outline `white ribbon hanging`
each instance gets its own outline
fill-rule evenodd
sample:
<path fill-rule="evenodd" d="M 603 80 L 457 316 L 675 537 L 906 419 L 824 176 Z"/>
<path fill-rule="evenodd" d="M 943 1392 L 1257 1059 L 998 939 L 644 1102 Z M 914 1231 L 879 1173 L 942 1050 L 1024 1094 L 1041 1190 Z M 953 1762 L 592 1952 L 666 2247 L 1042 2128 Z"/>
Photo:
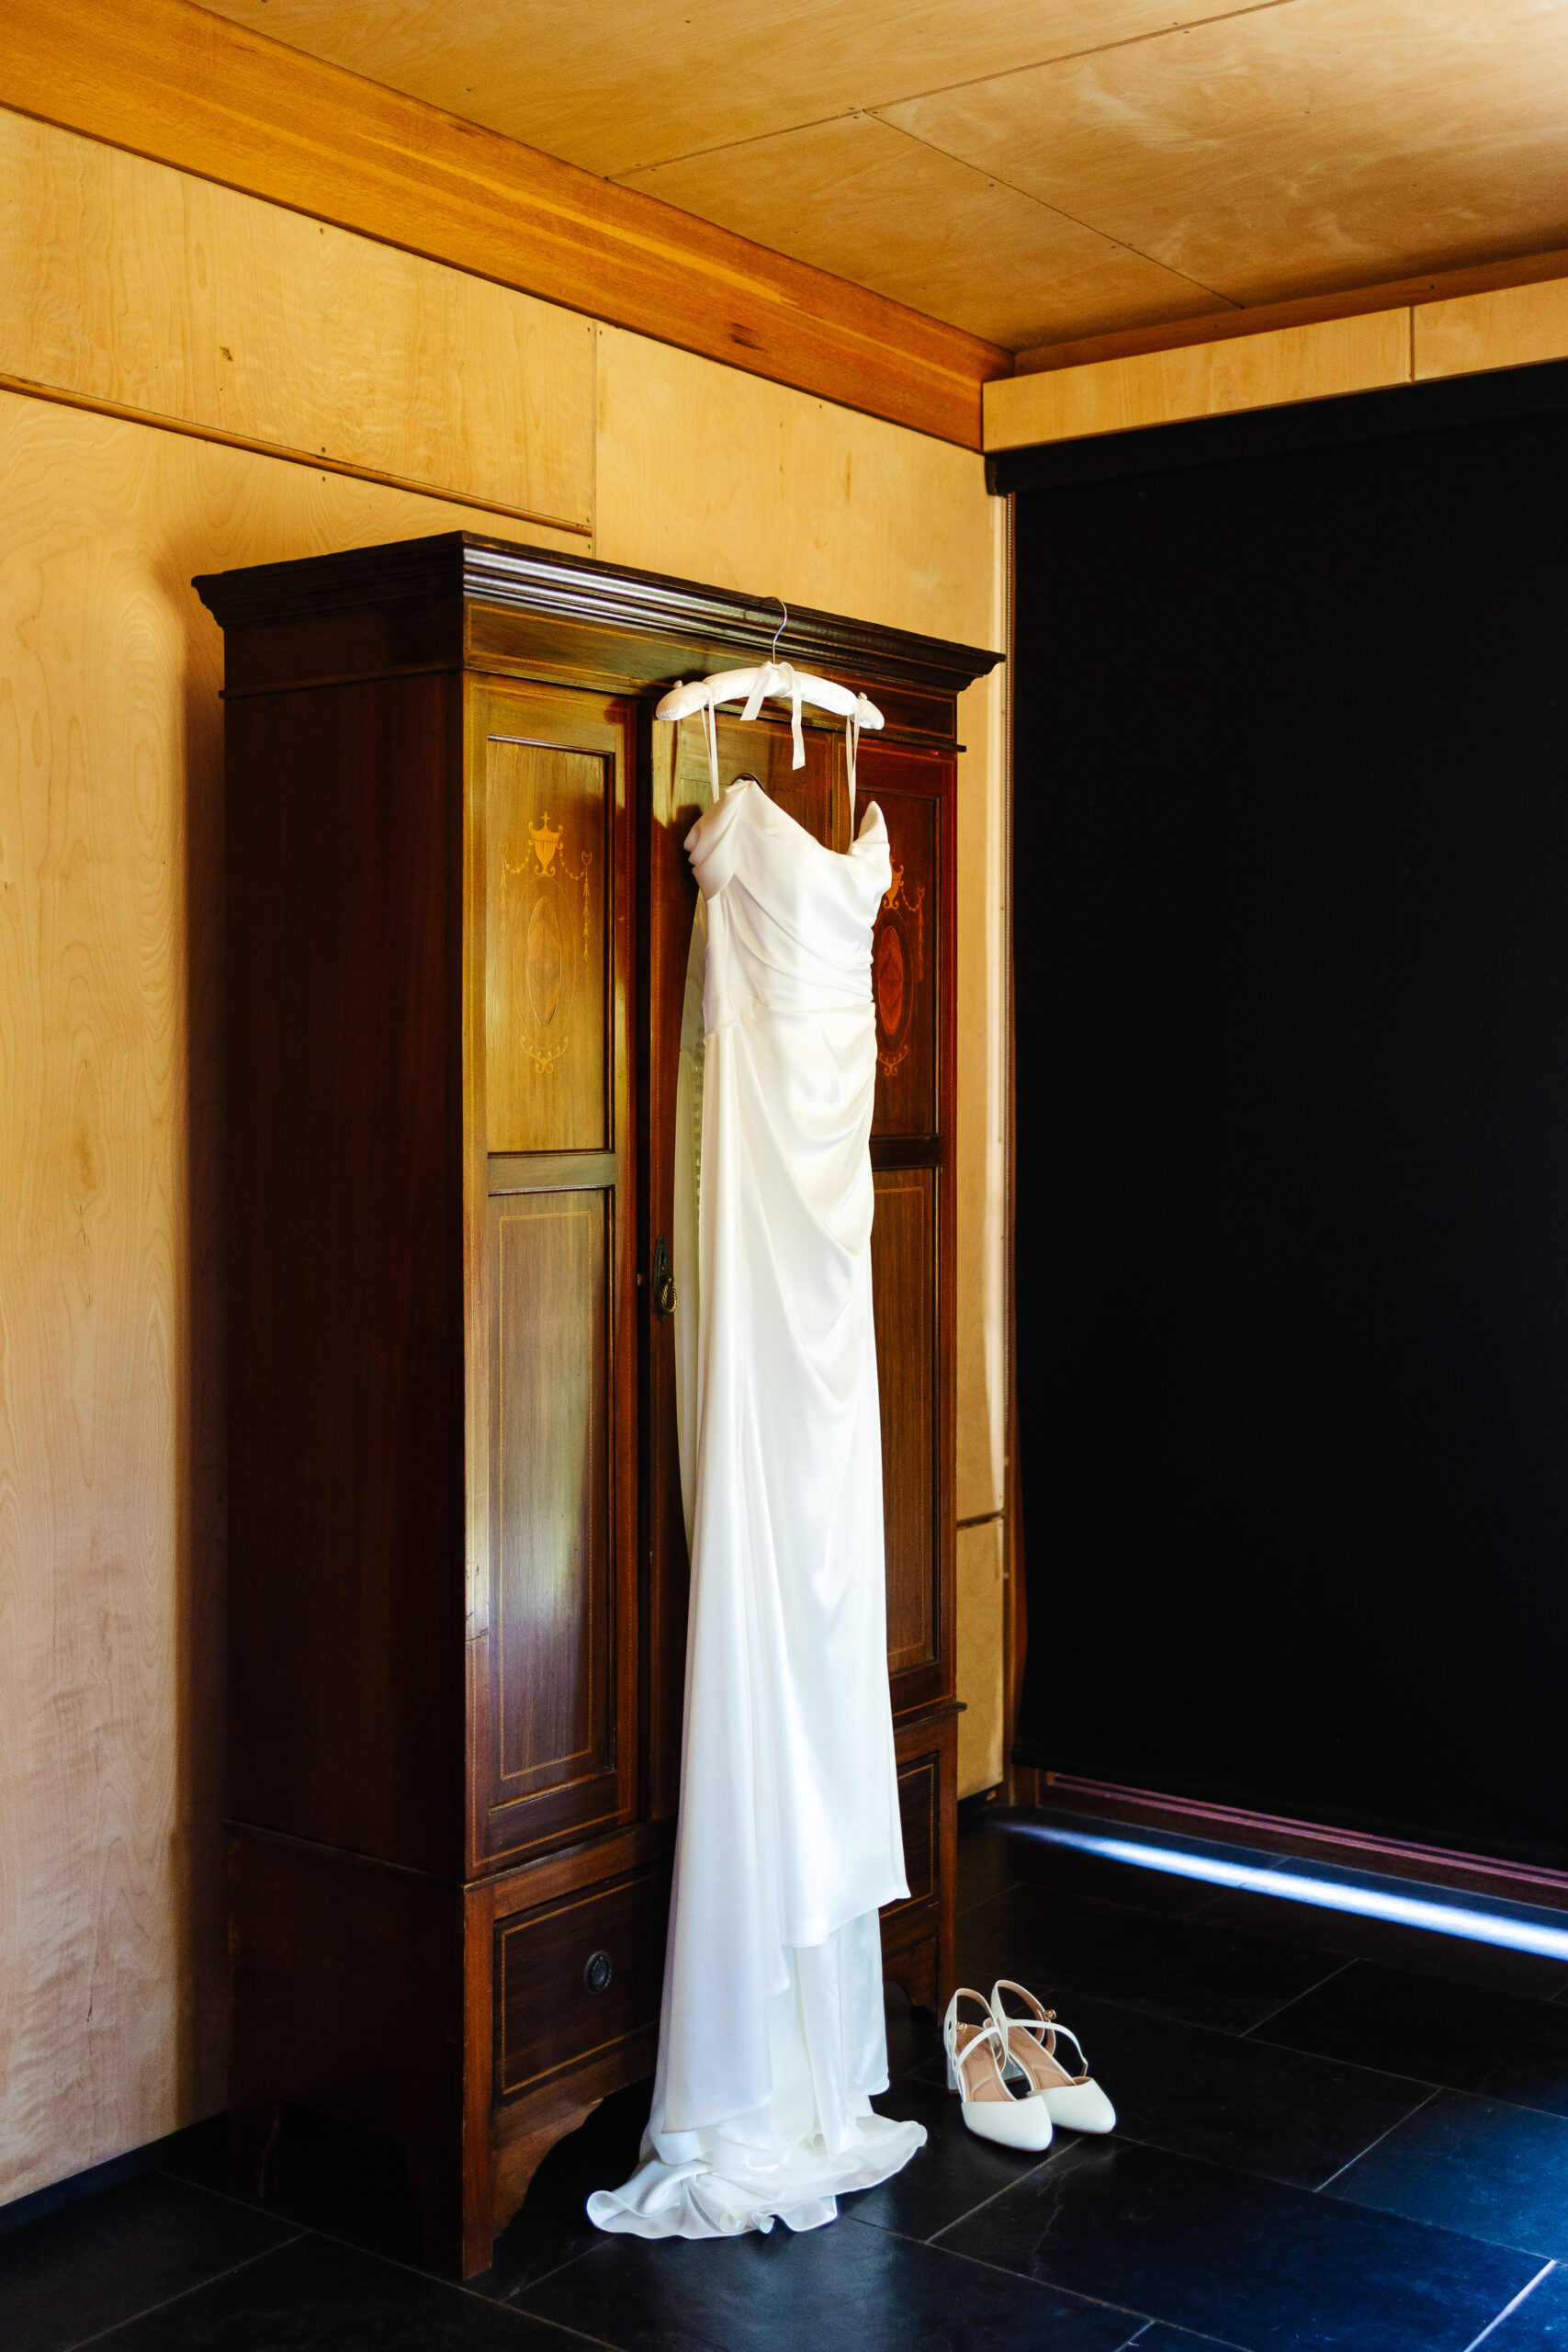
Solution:
<path fill-rule="evenodd" d="M 825 709 L 845 718 L 846 765 L 852 827 L 858 748 L 862 729 L 880 729 L 884 723 L 882 712 L 866 695 L 807 673 L 797 672 L 792 664 L 770 660 L 751 669 L 728 672 L 689 684 L 678 681 L 656 706 L 656 717 L 673 723 L 695 714 L 702 721 L 714 800 L 720 795 L 716 710 L 721 703 L 742 701 L 741 721 L 756 720 L 766 700 L 786 701 L 790 709 L 793 770 L 800 770 L 806 763 L 802 720 L 803 705 Z"/>

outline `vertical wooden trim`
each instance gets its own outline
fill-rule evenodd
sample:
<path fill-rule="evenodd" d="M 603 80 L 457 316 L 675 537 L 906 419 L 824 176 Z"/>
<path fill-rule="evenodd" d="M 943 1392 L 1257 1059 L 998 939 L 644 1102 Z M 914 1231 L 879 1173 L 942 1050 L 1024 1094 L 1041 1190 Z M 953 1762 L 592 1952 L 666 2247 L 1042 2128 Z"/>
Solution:
<path fill-rule="evenodd" d="M 1011 683 L 1016 659 L 1016 493 L 1006 501 L 1006 641 L 1009 656 L 1003 673 L 1003 861 L 1006 933 L 1002 1013 L 1007 1051 L 1005 1102 L 1004 1288 L 1005 1452 L 1003 1539 L 1003 1790 L 1009 1803 L 1033 1801 L 1021 1795 L 1012 1758 L 1028 1634 L 1017 1387 L 1017 1259 L 1016 980 L 1013 940 L 1015 752 Z"/>

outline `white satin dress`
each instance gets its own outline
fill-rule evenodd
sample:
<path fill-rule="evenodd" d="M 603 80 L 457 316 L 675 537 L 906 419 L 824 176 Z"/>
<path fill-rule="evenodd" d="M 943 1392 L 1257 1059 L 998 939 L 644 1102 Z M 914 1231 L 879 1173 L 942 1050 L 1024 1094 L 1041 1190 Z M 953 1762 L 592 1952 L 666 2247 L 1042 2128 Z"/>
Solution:
<path fill-rule="evenodd" d="M 687 842 L 705 910 L 696 1388 L 691 1598 L 680 1815 L 654 2102 L 638 2167 L 624 2188 L 590 2198 L 588 2214 L 604 2230 L 695 2238 L 832 2222 L 836 2192 L 873 2186 L 901 2167 L 926 2138 L 922 2127 L 876 2116 L 869 2098 L 887 2085 L 877 1907 L 906 1894 L 887 1679 L 880 1429 L 870 1268 L 873 1186 L 868 1149 L 876 1066 L 870 959 L 873 922 L 891 877 L 886 825 L 873 804 L 849 853 L 831 853 L 744 777 L 700 817 Z"/>

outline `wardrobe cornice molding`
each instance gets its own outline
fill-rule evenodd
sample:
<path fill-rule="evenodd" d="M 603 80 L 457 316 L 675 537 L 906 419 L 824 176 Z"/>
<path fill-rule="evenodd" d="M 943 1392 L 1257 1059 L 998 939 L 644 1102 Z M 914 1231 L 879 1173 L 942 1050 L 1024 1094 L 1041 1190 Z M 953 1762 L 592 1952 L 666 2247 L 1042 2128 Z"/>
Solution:
<path fill-rule="evenodd" d="M 733 662 L 734 654 L 765 652 L 780 629 L 779 602 L 540 547 L 460 531 L 200 577 L 193 584 L 226 631 L 292 628 L 367 606 L 417 606 L 458 595 L 468 606 L 525 614 L 536 619 L 538 649 L 556 665 L 570 644 L 573 660 L 606 682 L 633 691 Z M 937 695 L 954 696 L 998 664 L 1001 653 L 792 605 L 784 650 L 792 660 Z M 604 640 L 612 633 L 619 642 L 613 655 Z M 458 658 L 455 639 L 444 658 Z"/>
<path fill-rule="evenodd" d="M 0 105 L 734 367 L 978 451 L 983 383 L 1012 372 L 1012 355 L 975 336 L 491 131 L 228 22 L 183 0 L 11 0 L 0 57 Z"/>

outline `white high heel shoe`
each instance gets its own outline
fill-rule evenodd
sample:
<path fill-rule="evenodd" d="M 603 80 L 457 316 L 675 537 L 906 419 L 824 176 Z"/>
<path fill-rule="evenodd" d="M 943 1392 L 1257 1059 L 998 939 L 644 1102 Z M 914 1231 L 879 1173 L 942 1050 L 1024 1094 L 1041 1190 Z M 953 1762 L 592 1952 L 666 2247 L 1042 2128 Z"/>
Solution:
<path fill-rule="evenodd" d="M 1056 2021 L 1055 2012 L 1043 2007 L 1031 1991 L 1010 1980 L 998 1980 L 991 1997 L 991 2014 L 1003 2039 L 1009 2061 L 1043 2101 L 1055 2124 L 1083 2133 L 1106 2133 L 1115 2129 L 1115 2108 L 1099 2085 L 1089 2076 L 1085 2055 L 1076 2034 Z M 1058 2056 L 1058 2042 L 1063 2036 L 1073 2044 L 1077 2066 L 1069 2072 Z M 1027 2016 L 1009 2015 L 1002 1999 L 1004 1993 L 1015 1995 L 1027 2008 Z"/>
<path fill-rule="evenodd" d="M 1032 2088 L 1018 2094 L 1004 2080 L 1007 2053 L 1005 2035 L 982 1996 L 963 1987 L 950 2000 L 943 2025 L 948 2088 L 961 2097 L 963 2121 L 976 2135 L 1017 2150 L 1038 2153 L 1049 2146 L 1053 2136 L 1052 2117 L 1043 2098 Z M 977 2025 L 958 2020 L 958 2004 L 966 1997 L 983 2012 L 984 2022 Z"/>

